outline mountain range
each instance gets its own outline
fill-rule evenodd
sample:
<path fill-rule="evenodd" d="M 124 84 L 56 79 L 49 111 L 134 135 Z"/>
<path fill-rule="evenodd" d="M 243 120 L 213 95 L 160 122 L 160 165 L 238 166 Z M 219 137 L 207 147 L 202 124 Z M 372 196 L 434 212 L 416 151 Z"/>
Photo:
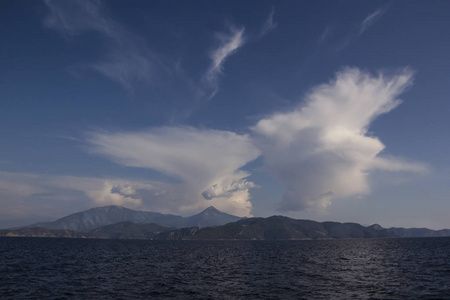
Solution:
<path fill-rule="evenodd" d="M 354 223 L 318 222 L 307 220 L 297 220 L 282 216 L 274 216 L 266 218 L 252 218 L 246 219 L 216 227 L 211 227 L 187 231 L 183 229 L 172 230 L 163 232 L 155 237 L 155 239 L 219 239 L 242 240 L 288 240 L 311 239 L 361 238 L 375 238 L 398 237 L 387 229 L 371 226 L 367 227 Z"/>
<path fill-rule="evenodd" d="M 56 230 L 61 229 L 80 231 L 89 231 L 104 226 L 122 222 L 127 222 L 143 224 L 148 223 L 154 223 L 166 227 L 173 227 L 177 228 L 190 227 L 200 227 L 217 226 L 240 220 L 240 217 L 235 216 L 221 212 L 211 206 L 200 213 L 189 217 L 184 217 L 175 215 L 158 213 L 156 212 L 138 211 L 114 205 L 99 207 L 76 213 L 67 216 L 52 222 L 46 222 L 38 223 L 21 227 L 22 228 L 38 227 Z"/>
<path fill-rule="evenodd" d="M 216 227 L 180 229 L 164 231 L 154 237 L 153 239 L 169 240 L 191 239 L 204 240 L 218 239 L 235 240 L 291 240 L 314 239 L 337 239 L 360 238 L 382 238 L 427 237 L 443 237 L 450 236 L 450 230 L 446 229 L 440 230 L 432 230 L 424 228 L 384 228 L 377 224 L 365 227 L 356 223 L 320 222 L 308 220 L 297 220 L 282 216 L 273 216 L 266 218 L 250 218 Z"/>
<path fill-rule="evenodd" d="M 20 228 L 0 230 L 0 236 L 58 237 L 75 238 L 138 239 L 169 240 L 181 240 L 196 239 L 207 240 L 216 239 L 239 240 L 284 240 L 317 239 L 368 238 L 428 237 L 441 237 L 450 236 L 450 229 L 432 230 L 425 228 L 384 228 L 377 224 L 366 227 L 356 223 L 322 222 L 307 220 L 298 220 L 282 216 L 274 216 L 266 218 L 242 218 L 221 212 L 214 208 L 210 207 L 198 214 L 188 217 L 184 217 L 151 212 L 137 211 L 118 206 L 106 206 L 91 209 L 64 217 L 53 222 L 39 223 L 26 226 Z"/>

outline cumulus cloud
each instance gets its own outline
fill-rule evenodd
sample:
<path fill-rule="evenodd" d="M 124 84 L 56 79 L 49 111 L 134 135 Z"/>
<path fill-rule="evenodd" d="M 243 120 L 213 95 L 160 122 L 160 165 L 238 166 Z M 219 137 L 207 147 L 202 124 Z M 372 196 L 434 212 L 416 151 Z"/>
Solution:
<path fill-rule="evenodd" d="M 210 99 L 217 93 L 218 89 L 218 79 L 219 75 L 223 73 L 223 65 L 228 57 L 237 51 L 240 47 L 244 45 L 245 41 L 243 34 L 244 34 L 244 28 L 238 29 L 231 26 L 228 33 L 217 33 L 216 36 L 219 43 L 218 47 L 212 51 L 210 57 L 212 62 L 205 76 L 206 80 L 213 90 Z"/>
<path fill-rule="evenodd" d="M 245 180 L 242 180 L 238 181 L 234 181 L 230 184 L 225 186 L 223 185 L 215 184 L 203 192 L 202 195 L 205 199 L 210 200 L 214 198 L 220 198 L 224 197 L 228 198 L 232 197 L 235 192 L 240 191 L 249 190 L 250 188 L 254 188 L 257 186 L 252 182 L 250 182 Z"/>
<path fill-rule="evenodd" d="M 372 121 L 380 115 L 390 111 L 401 103 L 397 97 L 413 82 L 413 71 L 406 69 L 393 76 L 385 76 L 381 74 L 375 76 L 357 69 L 349 68 L 337 73 L 335 80 L 312 89 L 306 97 L 304 105 L 290 112 L 275 114 L 258 122 L 252 129 L 257 143 L 264 155 L 267 169 L 286 187 L 279 209 L 283 211 L 293 211 L 314 208 L 321 210 L 325 209 L 333 199 L 366 194 L 370 189 L 367 176 L 369 171 L 375 169 L 398 171 L 422 171 L 427 168 L 419 164 L 410 163 L 391 157 L 385 158 L 380 155 L 384 147 L 381 141 L 367 132 Z"/>
<path fill-rule="evenodd" d="M 133 89 L 133 84 L 137 82 L 151 83 L 154 79 L 154 75 L 161 66 L 157 57 L 147 46 L 142 38 L 126 30 L 118 23 L 104 14 L 102 2 L 97 0 L 88 0 L 60 1 L 46 0 L 45 2 L 50 11 L 50 13 L 44 21 L 45 25 L 58 31 L 67 36 L 72 36 L 81 34 L 88 31 L 92 31 L 96 32 L 102 36 L 106 42 L 107 52 L 104 58 L 100 61 L 91 64 L 88 66 L 111 80 L 116 82 L 129 89 Z"/>
<path fill-rule="evenodd" d="M 88 139 L 94 152 L 108 157 L 117 163 L 127 166 L 153 169 L 177 181 L 172 183 L 165 183 L 165 192 L 157 197 L 153 195 L 143 201 L 160 201 L 162 205 L 166 207 L 177 208 L 177 211 L 197 211 L 202 208 L 212 205 L 224 211 L 241 215 L 249 215 L 252 207 L 250 202 L 248 189 L 253 188 L 254 184 L 245 180 L 250 174 L 239 169 L 252 160 L 256 159 L 260 153 L 248 136 L 225 131 L 198 129 L 190 127 L 161 127 L 139 132 L 94 132 L 90 134 Z M 206 197 L 202 196 L 202 192 L 206 192 Z M 213 199 L 208 202 L 204 199 Z"/>
<path fill-rule="evenodd" d="M 140 197 L 134 187 L 127 183 L 123 184 L 114 185 L 111 190 L 111 193 L 113 193 L 121 195 L 125 197 L 127 197 L 135 199 L 140 199 Z"/>

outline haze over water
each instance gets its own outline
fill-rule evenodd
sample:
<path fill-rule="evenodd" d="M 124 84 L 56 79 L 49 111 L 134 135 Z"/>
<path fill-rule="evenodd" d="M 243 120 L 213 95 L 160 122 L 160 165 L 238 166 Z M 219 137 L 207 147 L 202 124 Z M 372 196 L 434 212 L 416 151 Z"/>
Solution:
<path fill-rule="evenodd" d="M 24 238 L 0 238 L 0 298 L 11 299 L 76 299 L 80 298 L 103 299 L 143 299 L 156 298 L 197 299 L 386 299 L 409 298 L 442 299 L 450 296 L 450 238 L 377 239 L 287 241 L 163 241 Z"/>

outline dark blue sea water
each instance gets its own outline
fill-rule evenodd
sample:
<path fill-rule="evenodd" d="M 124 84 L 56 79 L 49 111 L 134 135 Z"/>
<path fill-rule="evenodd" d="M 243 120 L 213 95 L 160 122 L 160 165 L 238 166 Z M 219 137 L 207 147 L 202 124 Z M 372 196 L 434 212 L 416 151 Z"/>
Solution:
<path fill-rule="evenodd" d="M 0 238 L 0 299 L 158 299 L 163 298 L 186 299 L 410 299 L 450 299 L 450 238 L 324 240 L 314 241 L 167 241 L 24 238 Z"/>

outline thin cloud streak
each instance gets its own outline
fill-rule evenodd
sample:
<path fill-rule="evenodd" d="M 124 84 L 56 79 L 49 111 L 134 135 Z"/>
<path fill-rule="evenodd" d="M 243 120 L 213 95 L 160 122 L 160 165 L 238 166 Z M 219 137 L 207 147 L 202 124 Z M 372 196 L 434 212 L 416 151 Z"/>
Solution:
<path fill-rule="evenodd" d="M 383 8 L 380 8 L 375 11 L 367 16 L 359 25 L 348 33 L 334 46 L 336 51 L 341 51 L 351 44 L 361 36 L 371 27 L 380 20 L 383 15 L 387 10 L 387 6 Z M 323 33 L 319 39 L 319 45 L 321 44 L 321 40 L 324 35 Z"/>
<path fill-rule="evenodd" d="M 95 0 L 83 1 L 79 0 L 71 1 L 58 1 L 46 0 L 45 2 L 50 11 L 49 16 L 45 19 L 44 24 L 48 27 L 59 31 L 66 36 L 72 36 L 81 34 L 90 31 L 95 31 L 105 39 L 108 50 L 103 60 L 94 63 L 88 64 L 88 67 L 100 73 L 109 79 L 120 84 L 127 89 L 132 90 L 135 83 L 153 83 L 156 73 L 160 70 L 164 69 L 158 58 L 147 46 L 142 38 L 126 30 L 118 23 L 104 15 L 102 2 Z"/>
<path fill-rule="evenodd" d="M 44 0 L 50 12 L 44 22 L 46 26 L 60 32 L 67 38 L 91 31 L 96 32 L 102 37 L 107 50 L 99 61 L 83 64 L 83 66 L 97 72 L 133 93 L 138 84 L 149 84 L 154 86 L 164 82 L 161 78 L 165 76 L 176 77 L 192 94 L 196 102 L 201 99 L 211 100 L 219 90 L 219 78 L 223 73 L 225 61 L 246 43 L 244 33 L 245 29 L 229 26 L 228 32 L 219 32 L 215 34 L 219 45 L 211 51 L 210 56 L 211 62 L 207 70 L 200 79 L 192 79 L 175 60 L 169 61 L 151 49 L 142 37 L 127 30 L 119 23 L 107 16 L 102 1 L 96 0 L 80 1 L 82 0 L 66 1 Z M 273 9 L 264 26 L 263 30 L 268 32 L 277 26 L 273 22 Z"/>
<path fill-rule="evenodd" d="M 101 1 L 92 0 L 88 1 L 77 0 L 71 1 L 66 1 L 44 0 L 45 4 L 49 7 L 50 13 L 44 21 L 44 24 L 48 27 L 59 31 L 66 36 L 71 36 L 80 34 L 85 31 L 89 30 L 93 30 L 110 37 L 114 39 L 115 33 L 116 25 L 102 16 L 101 14 L 102 6 Z"/>
<path fill-rule="evenodd" d="M 277 22 L 276 24 L 273 20 L 273 18 L 275 11 L 273 7 L 268 17 L 261 30 L 260 37 L 261 37 L 267 34 L 273 30 L 277 27 Z"/>
<path fill-rule="evenodd" d="M 374 12 L 370 14 L 362 21 L 360 26 L 359 35 L 363 34 L 366 30 L 375 24 L 381 17 L 384 13 L 385 13 L 386 9 L 380 9 L 382 8 L 378 9 Z"/>
<path fill-rule="evenodd" d="M 234 27 L 230 27 L 230 33 L 217 33 L 216 36 L 219 43 L 218 47 L 212 51 L 210 57 L 212 62 L 208 70 L 205 75 L 205 79 L 209 84 L 212 89 L 209 99 L 213 98 L 218 91 L 218 78 L 223 72 L 223 66 L 227 58 L 234 53 L 241 47 L 245 44 L 244 33 L 245 28 L 238 29 Z"/>
<path fill-rule="evenodd" d="M 332 32 L 332 30 L 330 26 L 327 26 L 323 32 L 320 36 L 317 42 L 318 45 L 320 46 L 324 44 L 325 42 L 330 36 Z"/>

